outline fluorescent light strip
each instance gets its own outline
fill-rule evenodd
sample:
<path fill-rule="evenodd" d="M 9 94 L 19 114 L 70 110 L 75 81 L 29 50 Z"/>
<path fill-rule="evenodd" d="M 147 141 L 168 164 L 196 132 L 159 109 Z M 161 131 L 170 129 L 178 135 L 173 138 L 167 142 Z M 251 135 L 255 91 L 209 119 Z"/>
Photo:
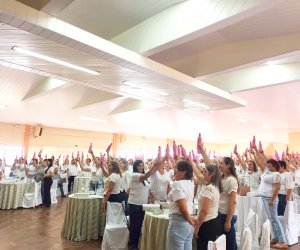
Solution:
<path fill-rule="evenodd" d="M 79 118 L 82 120 L 83 120 L 95 122 L 106 122 L 106 120 L 97 118 L 87 117 L 83 117 L 83 116 Z"/>
<path fill-rule="evenodd" d="M 13 50 L 19 53 L 20 53 L 37 58 L 50 62 L 58 64 L 64 66 L 81 71 L 87 73 L 94 75 L 99 75 L 99 72 L 98 72 L 81 67 L 70 63 L 66 62 L 50 57 L 33 52 L 16 46 L 12 47 L 12 51 Z"/>
<path fill-rule="evenodd" d="M 137 85 L 123 81 L 123 85 L 124 84 L 128 86 L 134 87 L 139 89 L 151 92 L 155 94 L 161 95 L 164 96 L 170 95 L 168 93 L 157 90 L 150 89 L 148 88 L 141 87 Z"/>
<path fill-rule="evenodd" d="M 183 99 L 183 102 L 196 106 L 201 107 L 206 109 L 210 109 L 210 107 L 206 105 L 201 104 L 187 99 Z"/>
<path fill-rule="evenodd" d="M 244 123 L 248 123 L 248 121 L 242 118 L 237 118 L 237 121 Z"/>

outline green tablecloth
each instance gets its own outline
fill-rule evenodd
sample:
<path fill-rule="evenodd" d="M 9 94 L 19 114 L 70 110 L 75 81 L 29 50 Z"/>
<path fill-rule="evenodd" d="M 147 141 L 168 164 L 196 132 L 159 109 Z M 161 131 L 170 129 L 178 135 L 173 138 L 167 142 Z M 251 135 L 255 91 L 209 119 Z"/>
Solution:
<path fill-rule="evenodd" d="M 93 195 L 88 198 L 76 198 L 71 194 L 68 199 L 68 202 L 65 216 L 61 235 L 66 238 L 70 240 L 78 241 L 91 240 L 95 240 L 99 238 L 99 236 L 103 236 L 105 226 L 106 222 L 105 212 L 102 208 L 103 197 Z"/>
<path fill-rule="evenodd" d="M 142 229 L 141 246 L 141 250 L 166 249 L 167 249 L 166 245 L 167 241 L 167 233 L 169 222 L 169 218 L 168 214 L 162 214 L 156 215 L 151 212 L 147 212 L 146 211 Z M 196 240 L 194 239 L 193 238 L 192 249 L 197 249 L 196 244 Z"/>
<path fill-rule="evenodd" d="M 25 193 L 33 193 L 35 189 L 35 187 L 34 183 L 15 182 L 11 182 L 4 181 L 0 182 L 0 209 L 17 209 L 18 207 L 22 207 L 23 198 Z"/>
<path fill-rule="evenodd" d="M 84 193 L 89 191 L 89 189 L 90 177 L 75 177 L 74 182 L 73 193 Z"/>

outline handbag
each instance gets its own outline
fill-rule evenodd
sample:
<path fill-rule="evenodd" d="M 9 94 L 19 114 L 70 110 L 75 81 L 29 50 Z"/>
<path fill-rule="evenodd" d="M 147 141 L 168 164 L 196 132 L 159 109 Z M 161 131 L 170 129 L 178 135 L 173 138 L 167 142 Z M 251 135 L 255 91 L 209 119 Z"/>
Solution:
<path fill-rule="evenodd" d="M 58 181 L 58 185 L 60 185 L 64 183 L 66 183 L 66 178 L 63 178 Z"/>

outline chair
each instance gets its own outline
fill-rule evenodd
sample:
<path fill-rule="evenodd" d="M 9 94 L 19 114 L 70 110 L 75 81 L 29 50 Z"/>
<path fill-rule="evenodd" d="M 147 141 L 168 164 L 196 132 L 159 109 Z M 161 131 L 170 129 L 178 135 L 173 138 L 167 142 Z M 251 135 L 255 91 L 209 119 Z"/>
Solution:
<path fill-rule="evenodd" d="M 260 250 L 269 250 L 270 248 L 271 231 L 271 225 L 269 219 L 268 219 L 263 223 L 262 228 L 262 232 L 260 242 Z"/>
<path fill-rule="evenodd" d="M 299 229 L 299 225 L 297 222 L 297 218 L 296 214 L 297 210 L 297 205 L 295 201 L 288 201 L 286 207 L 284 214 L 284 216 L 279 216 L 279 219 L 283 228 L 283 230 L 285 234 L 288 246 L 289 245 L 297 244 L 298 242 Z"/>
<path fill-rule="evenodd" d="M 246 223 L 251 231 L 252 237 L 252 249 L 255 250 L 259 249 L 259 238 L 261 234 L 261 227 L 259 223 L 259 219 L 257 214 L 251 209 L 249 209 L 249 213 L 247 218 L 247 222 Z"/>
<path fill-rule="evenodd" d="M 252 234 L 250 229 L 248 225 L 246 224 L 245 223 L 244 227 L 241 237 L 241 241 L 240 241 L 241 243 L 239 247 L 240 250 L 251 250 L 252 248 Z"/>
<path fill-rule="evenodd" d="M 35 196 L 36 206 L 41 205 L 43 203 L 42 201 L 41 188 L 41 184 L 43 183 L 39 182 L 35 182 Z"/>
<path fill-rule="evenodd" d="M 36 203 L 35 197 L 35 193 L 25 193 L 23 197 L 22 206 L 24 208 L 30 208 L 35 207 Z"/>
<path fill-rule="evenodd" d="M 226 250 L 226 237 L 224 234 L 220 236 L 215 242 L 209 241 L 208 244 L 208 250 Z"/>
<path fill-rule="evenodd" d="M 121 203 L 113 203 L 107 202 L 107 206 L 106 223 L 105 229 L 103 237 L 102 245 L 101 249 L 104 250 L 117 249 L 122 250 L 126 250 L 128 249 L 128 245 L 129 233 L 126 222 L 125 214 Z"/>
<path fill-rule="evenodd" d="M 58 180 L 53 180 L 53 182 L 50 189 L 51 202 L 52 204 L 57 203 L 57 193 L 56 195 L 57 191 L 57 188 Z"/>
<path fill-rule="evenodd" d="M 41 184 L 34 182 L 35 187 L 34 192 L 30 193 L 25 193 L 23 197 L 22 206 L 24 208 L 31 208 L 36 206 L 39 205 L 38 200 L 38 195 L 37 197 L 38 193 L 41 201 L 40 205 L 42 203 L 41 194 L 41 187 L 40 189 Z"/>

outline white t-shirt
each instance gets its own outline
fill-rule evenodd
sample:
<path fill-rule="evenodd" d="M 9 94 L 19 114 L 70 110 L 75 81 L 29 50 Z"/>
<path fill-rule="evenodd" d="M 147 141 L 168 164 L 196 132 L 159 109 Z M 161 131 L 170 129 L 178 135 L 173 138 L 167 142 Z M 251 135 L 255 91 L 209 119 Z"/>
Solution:
<path fill-rule="evenodd" d="M 103 181 L 103 172 L 101 168 L 100 167 L 98 168 L 94 166 L 92 166 L 91 169 L 91 181 L 93 182 L 97 182 L 101 180 Z"/>
<path fill-rule="evenodd" d="M 232 192 L 236 192 L 237 194 L 238 187 L 238 183 L 235 177 L 231 176 L 230 176 L 225 179 L 223 177 L 222 181 L 222 185 L 223 191 L 220 195 L 219 209 L 219 213 L 223 214 L 227 214 L 228 213 L 229 205 L 229 196 L 231 193 Z M 235 209 L 235 216 L 237 213 L 237 209 Z"/>
<path fill-rule="evenodd" d="M 149 190 L 154 197 L 155 200 L 158 201 L 166 201 L 167 199 L 167 189 L 169 184 L 171 180 L 171 173 L 165 171 L 164 174 L 160 174 L 157 170 L 150 178 L 150 188 Z"/>
<path fill-rule="evenodd" d="M 261 181 L 258 192 L 260 195 L 268 197 L 272 197 L 275 186 L 274 184 L 276 183 L 280 183 L 281 181 L 281 177 L 279 173 L 277 172 L 272 172 L 266 167 L 264 172 L 261 176 Z"/>
<path fill-rule="evenodd" d="M 210 184 L 206 186 L 203 186 L 200 192 L 198 202 L 198 204 L 199 214 L 201 210 L 201 199 L 204 197 L 208 198 L 212 201 L 210 206 L 206 217 L 204 220 L 204 222 L 211 220 L 217 217 L 218 216 L 218 212 L 220 197 L 219 189 L 215 186 L 211 184 Z"/>
<path fill-rule="evenodd" d="M 255 172 L 253 172 L 248 174 L 250 191 L 257 191 L 259 187 L 260 183 L 261 172 L 259 171 Z"/>
<path fill-rule="evenodd" d="M 121 176 L 119 174 L 113 173 L 107 178 L 108 182 L 114 182 L 115 184 L 111 192 L 111 194 L 116 194 L 120 193 L 120 188 Z"/>
<path fill-rule="evenodd" d="M 171 190 L 168 195 L 168 200 L 170 201 L 169 212 L 170 214 L 181 213 L 177 204 L 176 201 L 183 199 L 185 199 L 187 203 L 187 206 L 189 214 L 193 214 L 193 208 L 194 188 L 194 182 L 191 180 L 182 180 L 178 181 L 175 181 L 172 183 Z"/>
<path fill-rule="evenodd" d="M 289 172 L 284 172 L 280 174 L 281 178 L 281 185 L 279 193 L 280 194 L 286 195 L 287 193 L 287 189 L 293 189 L 294 187 L 294 183 L 292 174 Z"/>
<path fill-rule="evenodd" d="M 78 169 L 76 165 L 72 164 L 69 164 L 67 168 L 69 172 L 68 173 L 69 176 L 77 176 Z"/>
<path fill-rule="evenodd" d="M 146 180 L 144 181 L 145 185 L 140 180 L 141 173 L 132 173 L 130 183 L 130 190 L 128 202 L 129 204 L 140 205 L 147 204 L 148 202 L 149 187 L 150 183 Z"/>
<path fill-rule="evenodd" d="M 121 182 L 120 186 L 120 190 L 123 191 L 125 190 L 126 192 L 129 188 L 130 184 L 130 178 L 131 174 L 129 170 L 128 170 L 123 173 L 122 174 Z"/>
<path fill-rule="evenodd" d="M 49 168 L 47 166 L 44 170 L 44 172 L 45 174 L 54 173 L 54 167 L 53 166 Z"/>
<path fill-rule="evenodd" d="M 36 168 L 32 165 L 30 165 L 27 167 L 28 171 L 28 177 L 33 177 L 37 172 Z"/>

